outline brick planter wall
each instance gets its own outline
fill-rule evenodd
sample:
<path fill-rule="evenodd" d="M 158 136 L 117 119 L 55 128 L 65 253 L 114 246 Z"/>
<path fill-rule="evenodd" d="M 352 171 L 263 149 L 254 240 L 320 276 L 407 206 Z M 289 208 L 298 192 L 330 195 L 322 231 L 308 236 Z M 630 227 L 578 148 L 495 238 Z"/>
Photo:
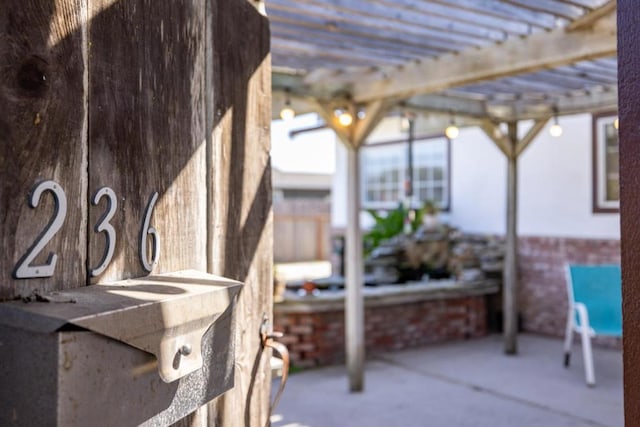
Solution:
<path fill-rule="evenodd" d="M 549 237 L 520 237 L 519 242 L 519 271 L 521 287 L 519 299 L 523 321 L 524 330 L 560 337 L 564 335 L 567 311 L 567 302 L 566 283 L 564 266 L 568 263 L 583 263 L 588 264 L 611 263 L 620 263 L 620 240 L 580 239 Z M 619 347 L 621 340 L 613 339 L 599 339 L 598 343 Z"/>
<path fill-rule="evenodd" d="M 436 342 L 482 336 L 487 333 L 485 295 L 446 299 L 442 299 L 369 307 L 365 307 L 365 327 L 366 347 L 369 354 L 377 352 L 403 349 Z M 335 310 L 315 312 L 280 312 L 276 304 L 275 315 L 275 329 L 284 332 L 285 336 L 278 340 L 287 345 L 290 352 L 292 366 L 303 368 L 345 363 L 344 310 Z"/>

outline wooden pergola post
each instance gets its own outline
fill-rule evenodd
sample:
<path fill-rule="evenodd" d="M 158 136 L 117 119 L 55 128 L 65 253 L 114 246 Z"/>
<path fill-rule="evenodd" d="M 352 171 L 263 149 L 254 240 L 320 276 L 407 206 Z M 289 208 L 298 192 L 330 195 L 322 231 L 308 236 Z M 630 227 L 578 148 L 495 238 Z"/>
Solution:
<path fill-rule="evenodd" d="M 360 149 L 366 138 L 379 122 L 391 104 L 390 102 L 377 101 L 364 105 L 365 117 L 358 119 L 356 106 L 350 102 L 348 108 L 353 118 L 353 123 L 349 126 L 343 126 L 336 120 L 331 104 L 317 103 L 317 110 L 328 126 L 333 129 L 347 149 L 347 224 L 345 248 L 345 287 L 346 291 L 345 312 L 345 328 L 346 358 L 349 380 L 349 391 L 358 393 L 364 389 L 364 371 L 365 351 L 364 328 L 364 300 L 362 291 L 363 285 L 363 245 L 361 233 L 360 216 L 361 209 L 360 196 Z"/>
<path fill-rule="evenodd" d="M 505 155 L 507 159 L 507 203 L 506 226 L 505 259 L 503 274 L 503 321 L 504 349 L 505 353 L 510 355 L 517 354 L 518 306 L 517 297 L 519 288 L 518 284 L 517 267 L 518 263 L 517 248 L 518 237 L 517 228 L 517 204 L 518 194 L 517 169 L 519 156 L 529 145 L 544 127 L 550 118 L 546 118 L 541 120 L 537 120 L 524 138 L 518 140 L 518 121 L 509 122 L 507 135 L 503 135 L 499 127 L 488 120 L 483 122 L 481 128 Z"/>
<path fill-rule="evenodd" d="M 365 350 L 364 345 L 364 300 L 362 292 L 363 282 L 363 256 L 360 217 L 361 204 L 360 199 L 360 146 L 347 146 L 347 217 L 345 269 L 346 278 L 345 285 L 346 290 L 345 323 L 346 353 L 350 391 L 363 391 Z"/>
<path fill-rule="evenodd" d="M 519 124 L 515 121 L 508 123 L 508 141 L 510 152 L 507 158 L 507 200 L 505 262 L 503 273 L 503 318 L 504 350 L 506 354 L 517 354 L 517 328 L 518 318 L 517 295 L 518 286 L 517 267 L 517 201 L 518 191 L 517 180 L 518 176 L 517 172 L 518 156 L 514 151 L 518 141 L 517 130 Z"/>

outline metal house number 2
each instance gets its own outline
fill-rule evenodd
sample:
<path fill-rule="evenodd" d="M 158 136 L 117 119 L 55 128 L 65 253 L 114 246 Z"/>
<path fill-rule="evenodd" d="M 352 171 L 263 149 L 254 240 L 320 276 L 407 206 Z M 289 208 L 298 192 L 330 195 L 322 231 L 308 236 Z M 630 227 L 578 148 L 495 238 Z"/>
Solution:
<path fill-rule="evenodd" d="M 58 255 L 53 252 L 49 253 L 46 263 L 39 265 L 31 265 L 35 259 L 61 228 L 66 217 L 67 209 L 67 200 L 63 188 L 56 182 L 51 179 L 37 183 L 33 188 L 29 198 L 29 206 L 36 209 L 44 192 L 51 192 L 55 205 L 53 214 L 49 222 L 27 251 L 16 264 L 13 275 L 15 279 L 45 278 L 53 276 L 57 261 Z M 93 229 L 97 233 L 105 233 L 105 249 L 102 257 L 97 267 L 89 269 L 89 273 L 93 278 L 103 273 L 111 261 L 115 251 L 116 239 L 116 232 L 110 221 L 117 211 L 117 198 L 115 193 L 110 187 L 102 187 L 97 191 L 92 199 L 92 205 L 97 206 L 104 197 L 107 201 L 106 210 Z M 152 213 L 158 198 L 158 192 L 153 192 L 145 209 L 145 214 L 140 236 L 139 256 L 141 264 L 145 271 L 150 272 L 159 261 L 160 253 L 160 238 L 155 228 L 150 225 Z M 147 236 L 152 238 L 151 260 L 149 260 L 147 248 Z"/>
<path fill-rule="evenodd" d="M 58 256 L 54 253 L 49 253 L 47 261 L 44 265 L 30 266 L 31 263 L 62 226 L 66 216 L 67 206 L 66 196 L 64 191 L 60 185 L 51 180 L 47 180 L 38 184 L 33 188 L 29 201 L 30 208 L 37 208 L 42 194 L 46 191 L 50 191 L 54 197 L 55 207 L 53 216 L 38 238 L 30 247 L 26 254 L 22 256 L 15 269 L 14 275 L 16 279 L 50 277 L 53 275 L 57 261 Z"/>

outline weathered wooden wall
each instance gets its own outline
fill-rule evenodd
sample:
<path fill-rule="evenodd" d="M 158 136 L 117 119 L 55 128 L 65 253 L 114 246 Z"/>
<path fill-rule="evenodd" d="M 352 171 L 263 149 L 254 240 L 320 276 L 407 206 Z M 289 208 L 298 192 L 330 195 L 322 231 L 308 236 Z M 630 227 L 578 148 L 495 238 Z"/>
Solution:
<path fill-rule="evenodd" d="M 239 328 L 236 345 L 241 351 L 236 353 L 236 387 L 209 406 L 210 425 L 251 427 L 264 425 L 269 397 L 270 368 L 268 355 L 262 352 L 259 331 L 265 312 L 271 318 L 272 306 L 272 271 L 273 223 L 271 209 L 271 174 L 269 156 L 269 142 L 271 114 L 271 74 L 269 50 L 269 26 L 266 18 L 257 13 L 248 1 L 222 1 L 211 2 L 210 18 L 215 22 L 210 39 L 213 43 L 209 77 L 213 95 L 212 111 L 208 114 L 209 162 L 212 175 L 210 181 L 209 250 L 209 268 L 211 272 L 244 281 L 245 285 L 237 306 Z"/>
<path fill-rule="evenodd" d="M 149 223 L 157 230 L 160 239 L 161 257 L 153 272 L 166 272 L 189 268 L 206 270 L 206 186 L 204 77 L 205 73 L 205 3 L 201 0 L 184 0 L 176 2 L 89 0 L 90 10 L 99 11 L 91 20 L 89 34 L 91 42 L 89 62 L 90 75 L 89 112 L 89 189 L 91 198 L 98 187 L 107 186 L 113 189 L 118 199 L 118 211 L 111 221 L 117 234 L 116 256 L 99 280 L 116 280 L 147 274 L 140 263 L 139 242 L 146 208 L 153 191 L 160 194 Z M 90 253 L 89 265 L 94 267 L 98 265 L 104 251 L 105 236 L 89 230 Z M 89 224 L 92 228 L 106 208 L 104 200 L 99 208 L 91 207 Z"/>
<path fill-rule="evenodd" d="M 42 290 L 73 288 L 85 284 L 87 206 L 86 202 L 87 180 L 87 146 L 86 141 L 87 123 L 85 74 L 86 70 L 86 49 L 85 24 L 80 0 L 28 1 L 6 0 L 0 9 L 0 249 L 0 301 Z M 49 191 L 44 193 L 37 208 L 33 209 L 28 205 L 28 196 L 36 182 L 53 179 L 64 189 L 68 206 L 67 214 L 61 229 L 38 255 L 32 265 L 46 264 L 49 253 L 54 252 L 58 257 L 53 277 L 17 280 L 12 277 L 16 266 L 54 215 L 53 197 Z"/>
<path fill-rule="evenodd" d="M 158 200 L 148 219 L 160 238 L 160 256 L 153 273 L 192 268 L 245 281 L 237 307 L 236 370 L 235 388 L 178 424 L 193 425 L 204 420 L 215 426 L 255 426 L 265 424 L 270 390 L 268 354 L 263 354 L 259 334 L 263 316 L 271 316 L 272 280 L 272 228 L 269 136 L 271 93 L 268 21 L 249 2 L 221 0 L 81 0 L 23 1 L 7 0 L 0 10 L 0 242 L 4 254 L 0 258 L 0 301 L 42 291 L 63 289 L 148 274 L 140 259 L 140 245 L 147 247 L 151 258 L 153 238 L 141 235 L 150 198 L 157 191 Z M 65 190 L 68 207 L 63 225 L 31 264 L 44 264 L 50 251 L 59 256 L 51 278 L 13 279 L 14 268 L 54 215 L 53 196 L 45 191 L 37 208 L 28 207 L 28 196 L 35 183 L 52 178 Z M 106 234 L 95 229 L 100 222 L 113 226 L 116 238 L 113 258 L 102 272 L 91 278 L 90 270 L 100 266 L 107 244 Z M 105 186 L 112 189 L 118 204 L 112 217 L 105 222 L 106 198 L 96 206 L 90 202 L 98 190 Z"/>

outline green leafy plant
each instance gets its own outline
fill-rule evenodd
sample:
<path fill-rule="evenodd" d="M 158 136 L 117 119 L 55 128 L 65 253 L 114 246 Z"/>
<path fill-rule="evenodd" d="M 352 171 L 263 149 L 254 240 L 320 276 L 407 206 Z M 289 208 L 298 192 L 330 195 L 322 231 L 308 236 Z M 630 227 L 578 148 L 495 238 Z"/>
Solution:
<path fill-rule="evenodd" d="M 386 215 L 379 214 L 376 210 L 368 209 L 367 211 L 373 218 L 375 222 L 373 226 L 364 236 L 364 240 L 365 254 L 368 255 L 384 241 L 392 238 L 404 232 L 405 219 L 409 214 L 409 210 L 405 208 L 401 202 L 396 209 L 388 211 Z M 411 223 L 411 232 L 415 232 L 422 223 L 424 212 L 424 208 L 414 210 L 415 214 Z"/>

